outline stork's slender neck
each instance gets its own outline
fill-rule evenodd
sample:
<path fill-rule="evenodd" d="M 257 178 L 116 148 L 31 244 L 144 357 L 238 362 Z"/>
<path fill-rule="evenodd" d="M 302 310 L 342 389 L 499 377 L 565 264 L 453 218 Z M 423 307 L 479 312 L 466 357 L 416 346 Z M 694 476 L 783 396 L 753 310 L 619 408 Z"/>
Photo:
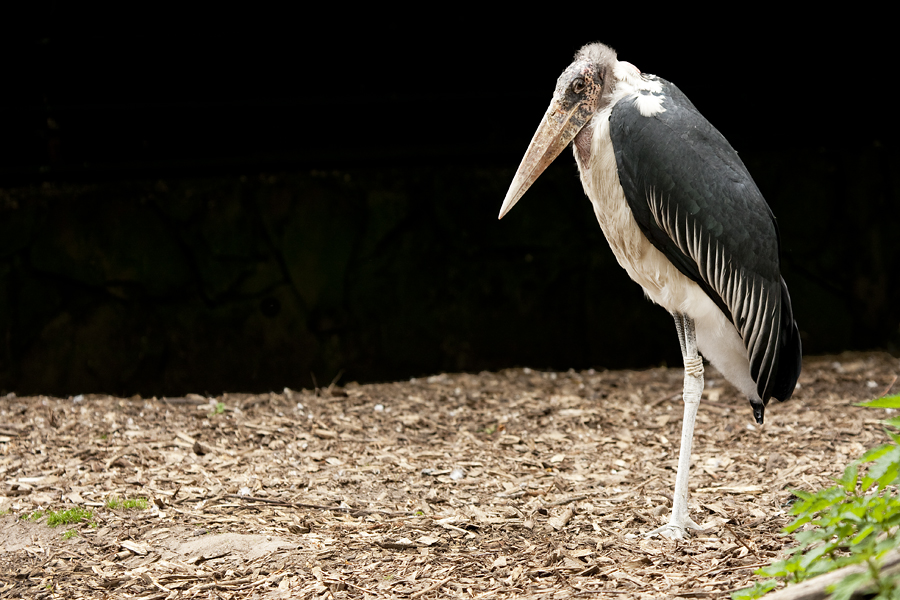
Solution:
<path fill-rule="evenodd" d="M 644 116 L 653 116 L 662 110 L 657 96 L 661 91 L 661 85 L 655 76 L 644 76 L 633 64 L 623 61 L 614 60 L 609 69 L 607 78 L 604 83 L 604 91 L 593 118 L 581 129 L 573 141 L 579 166 L 583 171 L 590 168 L 592 153 L 592 143 L 595 127 L 601 120 L 608 120 L 611 109 L 617 102 L 630 95 L 635 95 L 634 102 Z"/>
<path fill-rule="evenodd" d="M 591 122 L 581 129 L 581 130 L 574 139 L 574 146 L 581 164 L 588 165 L 590 164 L 591 152 L 591 143 L 593 135 L 593 123 Z"/>

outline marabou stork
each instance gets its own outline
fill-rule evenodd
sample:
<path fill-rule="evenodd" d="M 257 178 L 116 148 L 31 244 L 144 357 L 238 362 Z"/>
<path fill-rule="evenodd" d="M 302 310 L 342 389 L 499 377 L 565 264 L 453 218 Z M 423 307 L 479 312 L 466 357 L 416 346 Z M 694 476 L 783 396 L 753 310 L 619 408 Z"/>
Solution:
<path fill-rule="evenodd" d="M 762 423 L 766 404 L 771 397 L 784 401 L 791 397 L 801 369 L 801 344 L 787 288 L 780 274 L 780 238 L 775 218 L 737 153 L 676 86 L 660 77 L 644 74 L 627 62 L 618 61 L 615 51 L 599 42 L 584 46 L 559 79 L 550 105 L 521 162 L 499 213 L 501 219 L 571 141 L 583 187 L 616 259 L 650 299 L 673 314 L 684 360 L 684 418 L 672 513 L 668 524 L 652 532 L 672 538 L 684 538 L 687 528 L 699 529 L 688 513 L 688 479 L 694 423 L 703 387 L 703 363 L 700 353 L 749 399 L 756 422 Z"/>

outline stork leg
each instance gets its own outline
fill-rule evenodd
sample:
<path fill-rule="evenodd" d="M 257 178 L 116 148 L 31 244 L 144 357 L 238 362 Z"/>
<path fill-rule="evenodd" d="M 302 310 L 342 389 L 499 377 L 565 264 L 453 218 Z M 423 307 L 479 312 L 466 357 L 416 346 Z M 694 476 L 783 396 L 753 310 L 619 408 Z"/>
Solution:
<path fill-rule="evenodd" d="M 681 347 L 685 371 L 683 392 L 684 414 L 679 459 L 674 494 L 672 514 L 667 524 L 648 533 L 648 537 L 657 534 L 672 539 L 684 539 L 687 529 L 702 530 L 690 517 L 688 509 L 688 483 L 694 425 L 704 384 L 702 359 L 698 354 L 693 320 L 685 314 L 673 313 Z"/>

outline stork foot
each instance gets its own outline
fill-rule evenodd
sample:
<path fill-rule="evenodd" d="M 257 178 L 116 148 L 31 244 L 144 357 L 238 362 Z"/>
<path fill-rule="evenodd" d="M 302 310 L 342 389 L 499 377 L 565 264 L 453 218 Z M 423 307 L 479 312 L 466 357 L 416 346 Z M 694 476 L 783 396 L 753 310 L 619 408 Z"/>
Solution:
<path fill-rule="evenodd" d="M 674 518 L 668 523 L 645 534 L 644 537 L 652 537 L 659 536 L 674 540 L 681 540 L 688 537 L 688 529 L 698 531 L 704 531 L 703 528 L 697 525 L 691 518 L 687 517 L 679 522 Z"/>

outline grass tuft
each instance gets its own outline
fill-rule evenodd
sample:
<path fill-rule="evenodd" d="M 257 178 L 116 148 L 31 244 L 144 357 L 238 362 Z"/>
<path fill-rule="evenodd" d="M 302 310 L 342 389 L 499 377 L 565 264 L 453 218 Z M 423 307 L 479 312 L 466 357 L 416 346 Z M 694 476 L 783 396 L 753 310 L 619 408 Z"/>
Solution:
<path fill-rule="evenodd" d="M 105 500 L 105 505 L 108 509 L 115 510 L 145 510 L 149 507 L 149 503 L 147 499 L 142 497 L 127 499 L 121 499 L 115 496 L 111 496 Z"/>
<path fill-rule="evenodd" d="M 93 516 L 91 511 L 78 507 L 75 507 L 62 511 L 55 512 L 51 511 L 47 513 L 47 526 L 55 528 L 60 525 L 65 525 L 76 524 L 81 522 L 90 520 Z"/>

